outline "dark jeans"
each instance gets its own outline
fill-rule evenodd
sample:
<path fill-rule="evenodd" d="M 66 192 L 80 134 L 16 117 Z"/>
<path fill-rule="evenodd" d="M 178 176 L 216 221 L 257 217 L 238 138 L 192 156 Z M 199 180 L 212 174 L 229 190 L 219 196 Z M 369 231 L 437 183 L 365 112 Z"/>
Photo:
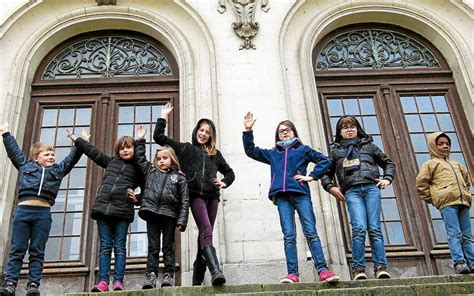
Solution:
<path fill-rule="evenodd" d="M 11 244 L 6 271 L 5 282 L 10 282 L 16 285 L 18 281 L 22 267 L 24 256 L 28 250 L 29 255 L 29 283 L 36 283 L 39 285 L 42 277 L 45 249 L 46 243 L 48 239 L 52 221 L 50 208 L 34 206 L 20 205 L 15 211 L 13 219 L 11 239 Z"/>
<path fill-rule="evenodd" d="M 163 236 L 163 258 L 165 267 L 163 272 L 174 274 L 175 270 L 175 230 L 177 221 L 175 218 L 159 215 L 158 214 L 153 222 L 147 221 L 148 254 L 147 259 L 147 273 L 154 272 L 158 275 L 159 261 L 159 257 L 161 241 L 161 233 Z"/>
<path fill-rule="evenodd" d="M 129 222 L 121 220 L 107 219 L 98 219 L 97 221 L 99 238 L 100 238 L 99 263 L 99 281 L 109 282 L 109 276 L 111 260 L 112 247 L 114 250 L 114 256 L 115 260 L 114 271 L 114 282 L 123 282 L 125 272 L 126 260 L 126 242 Z"/>
<path fill-rule="evenodd" d="M 201 197 L 197 197 L 195 196 L 190 198 L 190 204 L 191 210 L 199 231 L 198 242 L 198 246 L 202 249 L 207 246 L 213 246 L 213 228 L 217 214 L 219 199 L 204 199 Z"/>
<path fill-rule="evenodd" d="M 302 228 L 304 234 L 312 256 L 313 262 L 318 273 L 328 269 L 324 255 L 320 239 L 317 233 L 316 226 L 316 221 L 310 194 L 278 194 L 276 197 L 276 204 L 278 208 L 281 226 L 284 238 L 284 247 L 287 265 L 287 270 L 289 274 L 293 273 L 299 276 L 296 240 L 297 233 L 295 219 L 295 211 L 297 212 L 299 217 Z"/>

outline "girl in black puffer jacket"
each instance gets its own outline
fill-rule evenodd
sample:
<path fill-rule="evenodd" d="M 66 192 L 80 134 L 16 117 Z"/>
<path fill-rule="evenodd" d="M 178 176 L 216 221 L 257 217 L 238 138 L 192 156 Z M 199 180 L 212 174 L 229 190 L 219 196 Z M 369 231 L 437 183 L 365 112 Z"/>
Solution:
<path fill-rule="evenodd" d="M 192 143 L 182 143 L 169 138 L 165 134 L 166 122 L 169 114 L 173 108 L 169 102 L 161 110 L 161 117 L 157 121 L 153 138 L 158 145 L 169 145 L 175 150 L 188 181 L 190 196 L 190 207 L 199 230 L 198 243 L 198 249 L 196 260 L 193 265 L 193 285 L 202 285 L 206 268 L 206 263 L 211 273 L 211 279 L 212 285 L 221 285 L 225 283 L 225 278 L 220 268 L 219 263 L 213 243 L 213 229 L 217 213 L 220 193 L 220 189 L 226 188 L 231 185 L 235 178 L 234 172 L 216 147 L 216 130 L 213 121 L 204 118 L 199 120 L 192 134 Z M 217 171 L 223 174 L 224 178 L 220 180 L 217 177 Z"/>
<path fill-rule="evenodd" d="M 142 287 L 144 289 L 149 289 L 156 288 L 156 277 L 158 270 L 160 247 L 160 237 L 163 233 L 163 257 L 165 266 L 161 286 L 174 286 L 175 258 L 175 228 L 182 232 L 186 229 L 189 210 L 189 197 L 186 177 L 180 171 L 178 159 L 172 147 L 166 146 L 157 149 L 153 163 L 147 161 L 145 153 L 145 143 L 144 136 L 147 130 L 142 126 L 137 127 L 137 135 L 135 160 L 138 167 L 145 176 L 146 180 L 141 207 L 138 214 L 142 219 L 146 220 L 147 228 L 148 246 L 147 269 L 146 279 Z"/>
<path fill-rule="evenodd" d="M 92 288 L 92 292 L 104 292 L 109 290 L 109 274 L 111 262 L 111 253 L 113 248 L 115 258 L 114 271 L 113 290 L 124 290 L 123 282 L 126 262 L 126 241 L 129 224 L 134 221 L 134 204 L 139 204 L 139 201 L 135 195 L 133 190 L 143 183 L 143 177 L 136 168 L 133 160 L 134 152 L 134 138 L 127 136 L 119 138 L 114 145 L 115 156 L 109 156 L 102 152 L 98 149 L 81 138 L 71 134 L 71 137 L 75 142 L 76 147 L 98 165 L 106 169 L 105 170 L 97 196 L 91 210 L 91 218 L 97 221 L 98 231 L 100 241 L 99 260 L 99 281 L 97 285 Z M 83 130 L 81 136 L 87 139 L 91 136 Z"/>

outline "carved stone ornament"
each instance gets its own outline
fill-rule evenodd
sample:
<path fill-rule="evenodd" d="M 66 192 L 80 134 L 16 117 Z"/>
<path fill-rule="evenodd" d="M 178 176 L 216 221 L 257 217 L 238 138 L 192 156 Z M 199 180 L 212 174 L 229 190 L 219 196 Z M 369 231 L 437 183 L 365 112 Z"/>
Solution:
<path fill-rule="evenodd" d="M 102 5 L 115 5 L 117 4 L 117 0 L 96 0 L 96 2 L 99 6 Z"/>
<path fill-rule="evenodd" d="M 255 45 L 252 43 L 251 39 L 258 33 L 259 27 L 259 23 L 255 21 L 255 10 L 256 0 L 219 0 L 219 6 L 217 10 L 222 14 L 226 11 L 226 2 L 230 4 L 233 9 L 236 19 L 236 21 L 232 23 L 232 27 L 236 35 L 240 38 L 244 40 L 244 43 L 240 45 L 239 50 L 244 49 L 256 49 Z M 261 0 L 261 10 L 267 13 L 270 8 L 268 4 L 268 0 Z"/>

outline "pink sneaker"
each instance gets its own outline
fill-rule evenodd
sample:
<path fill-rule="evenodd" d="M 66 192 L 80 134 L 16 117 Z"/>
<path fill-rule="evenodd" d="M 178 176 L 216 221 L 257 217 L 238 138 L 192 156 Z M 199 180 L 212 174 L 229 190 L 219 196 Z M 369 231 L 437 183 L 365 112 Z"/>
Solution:
<path fill-rule="evenodd" d="M 93 287 L 91 291 L 94 292 L 105 292 L 109 291 L 109 286 L 107 282 L 102 280 L 98 284 Z"/>
<path fill-rule="evenodd" d="M 292 273 L 290 274 L 289 274 L 285 277 L 280 280 L 280 283 L 298 283 L 300 281 L 298 276 L 296 274 Z"/>
<path fill-rule="evenodd" d="M 319 275 L 319 280 L 322 282 L 335 282 L 339 281 L 339 277 L 332 272 L 328 270 L 323 270 Z"/>
<path fill-rule="evenodd" d="M 113 283 L 113 287 L 112 290 L 115 291 L 124 291 L 125 289 L 123 283 L 119 281 L 117 281 Z"/>

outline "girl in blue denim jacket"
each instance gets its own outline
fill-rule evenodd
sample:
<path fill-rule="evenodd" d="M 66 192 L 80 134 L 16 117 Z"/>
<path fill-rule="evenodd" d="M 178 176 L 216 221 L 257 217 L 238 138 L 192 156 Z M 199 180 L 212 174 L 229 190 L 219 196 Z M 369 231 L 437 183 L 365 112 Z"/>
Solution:
<path fill-rule="evenodd" d="M 52 222 L 50 209 L 55 203 L 62 179 L 68 174 L 83 155 L 73 147 L 69 155 L 59 164 L 55 163 L 55 150 L 53 146 L 43 143 L 34 143 L 30 150 L 31 160 L 21 151 L 15 139 L 8 131 L 8 125 L 4 123 L 0 130 L 7 153 L 12 163 L 19 172 L 18 206 L 13 216 L 10 249 L 4 284 L 0 291 L 0 295 L 14 295 L 22 267 L 24 256 L 28 250 L 29 254 L 27 296 L 40 295 L 39 287 L 42 276 L 46 243 L 48 239 Z"/>
<path fill-rule="evenodd" d="M 256 160 L 270 165 L 272 178 L 269 196 L 278 207 L 280 222 L 284 238 L 284 247 L 287 265 L 288 275 L 281 279 L 280 283 L 294 283 L 299 282 L 298 262 L 296 240 L 295 210 L 298 213 L 305 237 L 309 245 L 315 267 L 319 274 L 320 281 L 329 282 L 339 281 L 339 277 L 328 269 L 316 227 L 316 222 L 308 182 L 317 180 L 324 175 L 331 164 L 331 159 L 303 144 L 299 138 L 294 124 L 288 120 L 283 121 L 278 124 L 275 134 L 275 147 L 271 149 L 262 149 L 255 146 L 252 128 L 255 121 L 252 113 L 248 112 L 244 118 L 245 131 L 243 133 L 243 142 L 246 155 Z M 314 170 L 306 177 L 307 166 L 311 161 L 316 164 Z"/>

